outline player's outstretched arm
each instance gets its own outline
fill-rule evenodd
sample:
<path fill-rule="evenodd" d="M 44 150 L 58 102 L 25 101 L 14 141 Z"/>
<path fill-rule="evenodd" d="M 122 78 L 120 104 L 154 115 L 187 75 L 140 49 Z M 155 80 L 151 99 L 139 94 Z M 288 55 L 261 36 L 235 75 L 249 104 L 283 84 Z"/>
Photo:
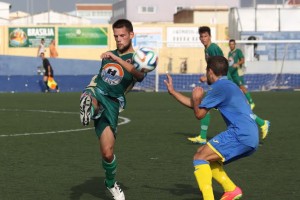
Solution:
<path fill-rule="evenodd" d="M 193 107 L 191 98 L 184 95 L 178 92 L 174 89 L 171 75 L 167 74 L 167 80 L 164 80 L 164 82 L 167 87 L 169 94 L 173 96 L 177 101 L 186 106 L 190 108 L 194 108 Z"/>

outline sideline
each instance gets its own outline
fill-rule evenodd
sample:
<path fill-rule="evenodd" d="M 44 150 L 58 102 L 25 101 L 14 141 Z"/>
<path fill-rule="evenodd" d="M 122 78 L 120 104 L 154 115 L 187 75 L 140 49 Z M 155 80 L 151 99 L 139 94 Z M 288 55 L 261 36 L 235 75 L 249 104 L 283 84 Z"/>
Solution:
<path fill-rule="evenodd" d="M 40 135 L 53 134 L 60 133 L 77 132 L 81 131 L 85 131 L 89 130 L 94 129 L 94 127 L 90 127 L 88 128 L 73 129 L 54 131 L 41 132 L 31 133 L 27 133 L 9 134 L 4 134 L 0 135 L 0 137 L 13 137 L 21 136 Z M 4 111 L 27 112 L 38 112 L 45 113 L 64 114 L 74 114 L 78 115 L 78 112 L 70 112 L 56 111 L 38 110 L 29 110 L 11 109 L 0 109 L 0 111 Z M 119 116 L 119 119 L 123 120 L 117 124 L 119 125 L 123 125 L 129 123 L 131 120 L 128 118 L 124 118 L 126 117 Z"/>

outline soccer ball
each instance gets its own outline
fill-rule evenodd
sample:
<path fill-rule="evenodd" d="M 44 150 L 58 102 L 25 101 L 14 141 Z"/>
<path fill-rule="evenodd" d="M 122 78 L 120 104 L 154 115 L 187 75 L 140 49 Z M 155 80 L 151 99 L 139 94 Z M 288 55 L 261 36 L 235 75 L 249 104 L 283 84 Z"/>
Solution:
<path fill-rule="evenodd" d="M 142 72 L 149 72 L 153 71 L 156 67 L 158 62 L 158 56 L 153 49 L 144 47 L 143 47 L 136 50 L 133 56 L 133 64 L 137 70 L 141 71 Z"/>

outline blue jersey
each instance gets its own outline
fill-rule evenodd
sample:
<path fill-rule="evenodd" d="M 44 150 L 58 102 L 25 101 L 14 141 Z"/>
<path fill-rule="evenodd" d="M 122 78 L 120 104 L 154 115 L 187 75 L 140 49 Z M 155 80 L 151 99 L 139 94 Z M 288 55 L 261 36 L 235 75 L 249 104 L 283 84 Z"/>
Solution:
<path fill-rule="evenodd" d="M 204 98 L 198 108 L 205 108 L 209 109 L 213 108 L 218 109 L 222 116 L 227 126 L 227 129 L 235 133 L 237 138 L 241 143 L 251 147 L 257 147 L 259 138 L 258 129 L 254 119 L 254 115 L 251 110 L 244 95 L 240 89 L 233 82 L 228 80 L 226 76 L 224 76 L 211 85 L 211 88 L 207 92 Z"/>

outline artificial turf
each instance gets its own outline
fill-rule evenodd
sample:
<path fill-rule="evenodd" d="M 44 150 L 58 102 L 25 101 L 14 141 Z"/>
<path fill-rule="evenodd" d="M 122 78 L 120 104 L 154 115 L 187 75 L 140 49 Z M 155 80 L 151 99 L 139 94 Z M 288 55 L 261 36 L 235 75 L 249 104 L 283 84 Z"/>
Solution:
<path fill-rule="evenodd" d="M 104 174 L 101 164 L 98 141 L 91 125 L 87 127 L 81 126 L 79 119 L 79 93 L 40 94 L 36 93 L 0 93 L 0 199 L 7 200 L 75 200 L 112 199 L 103 184 Z M 199 131 L 199 122 L 193 115 L 193 111 L 184 107 L 177 102 L 167 93 L 132 92 L 127 95 L 127 109 L 121 113 L 120 124 L 126 117 L 130 122 L 119 126 L 115 150 L 118 162 L 117 178 L 128 200 L 198 200 L 202 198 L 193 174 L 192 158 L 199 145 L 192 144 L 185 138 L 196 135 Z M 271 121 L 271 132 L 255 154 L 225 166 L 226 170 L 235 183 L 243 189 L 244 195 L 243 199 L 262 200 L 300 199 L 299 185 L 300 177 L 298 172 L 300 127 L 299 119 L 300 103 L 300 92 L 258 92 L 252 94 L 256 107 L 253 111 L 261 117 Z M 217 111 L 212 111 L 211 124 L 208 131 L 210 138 L 225 128 L 225 124 Z M 219 199 L 222 194 L 222 188 L 214 182 L 215 199 Z"/>

